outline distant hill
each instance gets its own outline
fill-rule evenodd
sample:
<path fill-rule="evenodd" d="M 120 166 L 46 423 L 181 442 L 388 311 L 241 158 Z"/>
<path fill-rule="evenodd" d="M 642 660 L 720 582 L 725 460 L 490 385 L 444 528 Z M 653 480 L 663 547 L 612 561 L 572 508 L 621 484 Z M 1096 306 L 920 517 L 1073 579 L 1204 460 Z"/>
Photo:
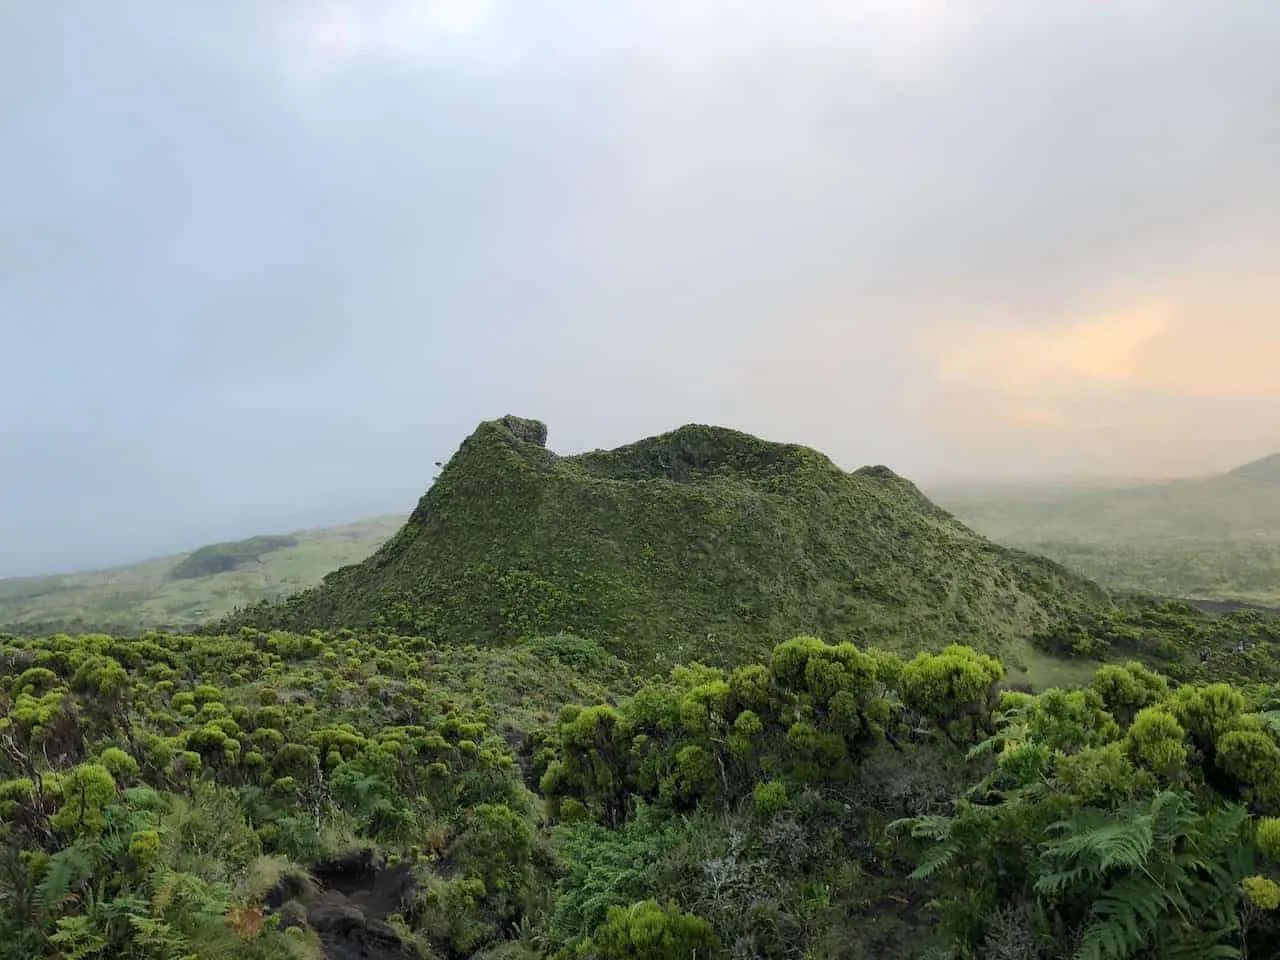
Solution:
<path fill-rule="evenodd" d="M 935 489 L 936 499 L 977 531 L 1002 543 L 1042 553 L 1112 588 L 1132 589 L 1191 598 L 1242 600 L 1274 605 L 1280 602 L 1280 454 L 1259 460 L 1221 475 L 1112 489 L 1072 490 L 992 485 L 984 489 Z"/>
<path fill-rule="evenodd" d="M 385 516 L 331 528 L 304 531 L 284 536 L 259 536 L 240 541 L 208 545 L 192 552 L 112 569 L 77 574 L 0 580 L 0 631 L 27 632 L 62 630 L 98 630 L 125 633 L 154 628 L 187 627 L 227 615 L 236 609 L 264 599 L 282 597 L 318 583 L 326 572 L 367 557 L 402 525 L 403 516 Z"/>
<path fill-rule="evenodd" d="M 1227 476 L 1254 483 L 1280 486 L 1280 454 L 1276 454 L 1239 467 Z"/>
<path fill-rule="evenodd" d="M 958 523 L 907 481 L 882 466 L 846 473 L 817 451 L 762 440 L 724 428 L 693 425 L 611 451 L 559 457 L 545 448 L 546 427 L 538 422 L 509 417 L 482 424 L 464 441 L 400 532 L 367 560 L 327 575 L 320 585 L 284 602 L 259 605 L 218 626 L 383 627 L 452 642 L 505 642 L 524 636 L 569 631 L 599 638 L 635 661 L 736 660 L 760 654 L 778 640 L 802 632 L 910 648 L 965 641 L 990 649 L 1021 649 L 1024 637 L 1070 610 L 1106 602 L 1098 587 L 1041 558 L 997 546 Z"/>
<path fill-rule="evenodd" d="M 169 577 L 176 580 L 191 579 L 225 573 L 242 568 L 251 563 L 259 563 L 265 554 L 299 545 L 298 538 L 291 536 L 256 536 L 245 540 L 213 544 L 198 549 L 183 559 L 171 570 Z"/>

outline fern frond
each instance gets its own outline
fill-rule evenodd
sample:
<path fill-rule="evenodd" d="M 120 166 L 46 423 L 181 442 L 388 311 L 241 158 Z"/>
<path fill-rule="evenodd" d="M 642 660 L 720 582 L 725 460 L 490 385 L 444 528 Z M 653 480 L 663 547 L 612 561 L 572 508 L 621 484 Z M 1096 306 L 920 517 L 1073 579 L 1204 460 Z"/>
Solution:
<path fill-rule="evenodd" d="M 1086 929 L 1074 960 L 1125 960 L 1137 945 L 1130 942 L 1125 938 L 1123 928 L 1110 924 L 1095 924 Z"/>
<path fill-rule="evenodd" d="M 917 839 L 930 839 L 936 841 L 942 841 L 951 837 L 955 824 L 955 818 L 939 815 L 928 815 L 916 819 L 912 827 L 911 835 Z"/>
<path fill-rule="evenodd" d="M 1162 948 L 1161 960 L 1240 960 L 1242 955 L 1239 948 L 1227 943 L 1207 943 L 1197 940 L 1189 943 L 1173 945 Z"/>
<path fill-rule="evenodd" d="M 1095 878 L 1100 878 L 1113 869 L 1136 869 L 1145 863 L 1155 842 L 1152 820 L 1147 815 L 1103 823 L 1090 823 L 1086 817 L 1054 825 L 1050 830 L 1068 834 L 1060 839 L 1047 843 L 1043 850 L 1045 857 L 1051 861 L 1076 863 L 1076 868 Z"/>
<path fill-rule="evenodd" d="M 86 845 L 75 843 L 56 854 L 50 859 L 43 876 L 36 889 L 36 900 L 46 911 L 56 911 L 62 906 L 75 888 L 81 885 L 91 877 L 95 866 L 92 852 Z"/>
<path fill-rule="evenodd" d="M 962 843 L 951 841 L 933 847 L 928 850 L 915 870 L 909 875 L 909 879 L 916 881 L 928 879 L 952 864 L 962 848 Z"/>
<path fill-rule="evenodd" d="M 1077 867 L 1072 869 L 1047 873 L 1038 878 L 1034 890 L 1041 895 L 1056 897 L 1071 889 L 1082 882 L 1088 876 L 1085 867 Z"/>
<path fill-rule="evenodd" d="M 1109 816 L 1087 811 L 1050 828 L 1058 837 L 1042 846 L 1046 861 L 1058 866 L 1038 879 L 1035 889 L 1043 895 L 1058 897 L 1087 892 L 1092 883 L 1100 892 L 1090 896 L 1089 921 L 1079 947 L 1076 960 L 1127 960 L 1140 951 L 1154 951 L 1159 957 L 1233 958 L 1238 955 L 1232 944 L 1238 931 L 1238 881 L 1250 852 L 1242 841 L 1247 815 L 1238 807 L 1200 813 L 1189 795 L 1167 792 L 1152 797 L 1144 807 L 1132 807 Z"/>
<path fill-rule="evenodd" d="M 968 762 L 985 756 L 995 754 L 1003 745 L 1006 739 L 1001 733 L 981 741 L 967 751 L 965 758 Z"/>

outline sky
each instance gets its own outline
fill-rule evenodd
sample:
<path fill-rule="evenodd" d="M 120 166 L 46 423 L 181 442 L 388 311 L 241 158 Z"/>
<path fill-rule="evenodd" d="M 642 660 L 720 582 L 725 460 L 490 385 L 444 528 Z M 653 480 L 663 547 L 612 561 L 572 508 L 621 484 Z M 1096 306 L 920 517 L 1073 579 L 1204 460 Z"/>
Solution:
<path fill-rule="evenodd" d="M 1158 477 L 1215 471 L 1280 450 L 1280 8 L 1273 0 L 1214 2 L 1014 0 L 320 0 L 43 0 L 0 7 L 0 577 L 136 561 L 218 540 L 408 510 L 477 422 L 510 413 L 545 420 L 557 452 L 612 446 L 694 421 L 819 447 L 846 468 L 881 462 L 919 481 L 1082 476 Z"/>

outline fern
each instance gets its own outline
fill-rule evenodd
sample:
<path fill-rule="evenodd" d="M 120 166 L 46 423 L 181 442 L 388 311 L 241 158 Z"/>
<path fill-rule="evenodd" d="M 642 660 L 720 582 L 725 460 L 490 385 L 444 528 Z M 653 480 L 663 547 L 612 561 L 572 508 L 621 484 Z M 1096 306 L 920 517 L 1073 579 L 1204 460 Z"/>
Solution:
<path fill-rule="evenodd" d="M 1049 860 L 1072 864 L 1071 868 L 1041 876 L 1035 886 L 1038 893 L 1057 894 L 1083 880 L 1099 879 L 1115 868 L 1138 869 L 1146 863 L 1155 841 L 1152 816 L 1141 816 L 1117 822 L 1107 821 L 1091 810 L 1074 819 L 1053 824 L 1048 830 L 1052 833 L 1064 833 L 1063 838 L 1046 846 L 1043 853 Z"/>
<path fill-rule="evenodd" d="M 70 916 L 58 919 L 55 932 L 49 937 L 49 942 L 59 948 L 59 955 L 67 960 L 87 960 L 100 954 L 108 945 L 108 940 L 89 917 L 81 916 Z"/>
<path fill-rule="evenodd" d="M 965 756 L 966 761 L 971 761 L 997 754 L 1007 740 L 1004 734 L 996 734 L 981 741 L 968 750 Z"/>
<path fill-rule="evenodd" d="M 936 841 L 945 841 L 951 836 L 955 822 L 955 818 L 941 815 L 927 815 L 916 818 L 906 818 L 894 821 L 889 826 L 890 830 L 910 827 L 912 837 L 919 839 L 928 839 Z"/>
<path fill-rule="evenodd" d="M 231 890 L 226 884 L 210 883 L 193 874 L 176 871 L 163 871 L 154 876 L 150 910 L 154 916 L 161 917 L 175 911 L 195 920 L 220 917 L 225 911 L 230 900 Z"/>
<path fill-rule="evenodd" d="M 1274 736 L 1280 736 L 1280 710 L 1273 709 L 1267 709 L 1255 715 L 1266 729 L 1269 732 Z"/>
<path fill-rule="evenodd" d="M 950 867 L 963 849 L 963 845 L 957 841 L 947 841 L 929 849 L 922 858 L 920 863 L 914 871 L 909 875 L 909 879 L 916 881 L 927 880 Z"/>
<path fill-rule="evenodd" d="M 961 851 L 962 843 L 952 835 L 956 822 L 955 818 L 938 815 L 930 815 L 914 819 L 895 821 L 890 825 L 891 829 L 909 827 L 912 838 L 932 840 L 935 844 L 926 851 L 919 864 L 910 876 L 912 880 L 926 880 L 949 867 Z"/>
<path fill-rule="evenodd" d="M 188 945 L 185 938 L 173 929 L 172 925 L 162 919 L 144 916 L 130 916 L 130 922 L 135 941 L 140 946 L 147 948 L 148 952 L 165 956 L 181 955 L 181 951 Z"/>
<path fill-rule="evenodd" d="M 1042 856 L 1051 869 L 1037 880 L 1035 888 L 1038 894 L 1064 902 L 1084 900 L 1088 922 L 1076 956 L 1078 960 L 1123 960 L 1152 947 L 1161 956 L 1235 958 L 1239 951 L 1227 942 L 1236 933 L 1236 884 L 1247 868 L 1248 847 L 1241 842 L 1246 816 L 1240 807 L 1200 814 L 1187 794 L 1165 791 L 1153 797 L 1145 808 L 1133 808 L 1111 815 L 1089 810 L 1051 826 L 1050 833 L 1057 835 L 1042 846 Z"/>
<path fill-rule="evenodd" d="M 77 842 L 51 857 L 43 876 L 36 889 L 36 901 L 45 910 L 51 913 L 59 912 L 74 890 L 86 883 L 93 874 L 96 857 L 88 844 Z"/>

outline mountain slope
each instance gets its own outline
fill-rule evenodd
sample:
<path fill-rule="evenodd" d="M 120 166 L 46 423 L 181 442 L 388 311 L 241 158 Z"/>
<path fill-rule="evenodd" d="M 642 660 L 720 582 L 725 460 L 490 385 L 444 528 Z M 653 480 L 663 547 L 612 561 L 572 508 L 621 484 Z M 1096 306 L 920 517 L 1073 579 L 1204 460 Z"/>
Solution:
<path fill-rule="evenodd" d="M 1198 598 L 1232 598 L 1267 603 L 1280 602 L 1280 454 L 1216 476 L 1124 488 L 1081 491 L 991 487 L 984 490 L 934 491 L 939 501 L 976 530 L 1000 542 L 1045 554 L 1111 587 Z"/>
<path fill-rule="evenodd" d="M 689 426 L 615 450 L 560 457 L 545 449 L 546 428 L 539 422 L 509 417 L 481 424 L 452 458 L 402 530 L 368 560 L 327 575 L 321 585 L 281 604 L 258 606 L 226 624 L 291 627 L 379 626 L 455 642 L 503 642 L 527 635 L 567 631 L 598 637 L 635 661 L 739 660 L 799 631 L 913 648 L 965 640 L 992 650 L 1012 646 L 1063 611 L 1104 602 L 1100 589 L 1045 560 L 996 546 L 958 523 L 906 481 L 882 466 L 846 473 L 813 449 L 767 442 L 721 427 Z"/>
<path fill-rule="evenodd" d="M 46 630 L 81 629 L 123 632 L 197 624 L 263 599 L 282 597 L 318 583 L 325 572 L 368 556 L 400 527 L 404 517 L 390 515 L 336 527 L 299 532 L 286 537 L 255 537 L 243 541 L 209 545 L 193 552 L 95 572 L 0 580 L 0 629 L 23 632 Z"/>

